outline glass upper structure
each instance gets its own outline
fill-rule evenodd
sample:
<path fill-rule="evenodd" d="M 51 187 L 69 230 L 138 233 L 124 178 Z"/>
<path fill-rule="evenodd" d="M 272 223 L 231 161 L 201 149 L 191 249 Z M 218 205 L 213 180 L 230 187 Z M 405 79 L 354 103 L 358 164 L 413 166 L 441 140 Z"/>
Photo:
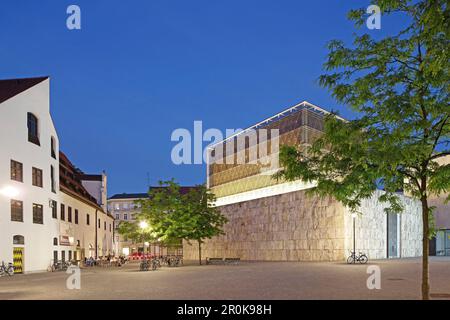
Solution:
<path fill-rule="evenodd" d="M 301 149 L 309 145 L 323 133 L 324 116 L 330 113 L 305 101 L 232 136 L 210 147 L 208 151 L 208 185 L 217 198 L 223 197 L 271 186 L 285 182 L 273 178 L 273 174 L 279 170 L 279 146 L 284 145 L 294 145 Z"/>

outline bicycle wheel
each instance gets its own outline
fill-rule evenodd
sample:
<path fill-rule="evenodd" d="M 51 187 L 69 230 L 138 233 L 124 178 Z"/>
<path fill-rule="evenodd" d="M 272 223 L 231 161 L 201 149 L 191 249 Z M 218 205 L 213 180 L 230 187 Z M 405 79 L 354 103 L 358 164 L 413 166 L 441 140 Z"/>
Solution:
<path fill-rule="evenodd" d="M 353 255 L 352 255 L 350 256 L 349 256 L 347 260 L 347 264 L 353 264 L 355 260 Z"/>
<path fill-rule="evenodd" d="M 368 258 L 367 256 L 363 254 L 363 256 L 362 254 L 359 258 L 359 262 L 362 264 L 364 264 L 368 262 Z"/>
<path fill-rule="evenodd" d="M 14 275 L 14 268 L 15 267 L 12 266 L 8 267 L 7 272 L 8 275 L 10 276 Z"/>

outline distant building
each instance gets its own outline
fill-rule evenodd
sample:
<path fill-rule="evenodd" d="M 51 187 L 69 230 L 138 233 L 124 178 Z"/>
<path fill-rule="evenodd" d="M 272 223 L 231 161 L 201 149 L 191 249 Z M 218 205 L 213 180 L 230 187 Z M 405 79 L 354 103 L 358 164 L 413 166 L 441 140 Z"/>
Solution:
<path fill-rule="evenodd" d="M 85 189 L 78 169 L 74 167 L 63 153 L 59 151 L 59 139 L 50 112 L 50 79 L 46 77 L 21 79 L 0 80 L 0 261 L 13 262 L 17 273 L 33 272 L 46 270 L 54 260 L 81 260 L 85 257 L 97 257 L 113 253 L 113 218 L 97 202 L 96 195 L 89 194 L 95 189 L 88 184 Z"/>
<path fill-rule="evenodd" d="M 104 171 L 100 174 L 85 174 L 78 169 L 77 170 L 77 177 L 80 179 L 83 186 L 96 200 L 96 201 L 102 208 L 106 213 L 107 209 L 107 176 Z"/>
<path fill-rule="evenodd" d="M 143 243 L 134 243 L 130 240 L 124 237 L 118 233 L 119 224 L 125 221 L 134 221 L 135 214 L 139 213 L 140 209 L 138 205 L 137 206 L 135 201 L 148 198 L 148 193 L 123 193 L 111 196 L 108 200 L 107 203 L 108 210 L 115 220 L 114 226 L 115 232 L 115 241 L 119 255 L 123 255 L 127 256 L 135 252 L 143 252 Z"/>
<path fill-rule="evenodd" d="M 435 206 L 434 212 L 435 224 L 437 232 L 435 237 L 430 242 L 430 255 L 445 256 L 450 256 L 450 204 L 445 201 L 449 194 L 447 193 L 439 196 L 433 195 L 430 196 L 430 206 Z M 440 165 L 450 165 L 450 155 L 444 157 L 438 158 L 436 162 Z"/>
<path fill-rule="evenodd" d="M 83 260 L 90 257 L 98 258 L 116 254 L 114 244 L 114 217 L 101 207 L 94 195 L 98 195 L 95 188 L 91 185 L 90 192 L 84 186 L 82 178 L 87 176 L 92 177 L 97 176 L 106 178 L 105 174 L 99 175 L 85 175 L 71 163 L 64 153 L 60 152 L 60 213 L 59 217 L 60 223 L 60 244 L 67 246 L 76 254 L 72 257 L 76 260 Z M 57 257 L 55 251 L 54 258 L 60 260 L 65 257 Z M 71 258 L 71 254 L 69 250 L 69 259 Z"/>

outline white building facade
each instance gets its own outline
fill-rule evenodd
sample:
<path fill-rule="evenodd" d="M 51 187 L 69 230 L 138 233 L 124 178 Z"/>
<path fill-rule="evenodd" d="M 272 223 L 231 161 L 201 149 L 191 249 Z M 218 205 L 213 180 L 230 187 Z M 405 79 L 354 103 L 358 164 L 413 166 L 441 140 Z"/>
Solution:
<path fill-rule="evenodd" d="M 93 207 L 108 224 L 113 225 L 113 218 L 94 201 L 87 201 L 75 193 L 62 192 L 63 187 L 60 182 L 60 164 L 59 141 L 50 113 L 50 79 L 46 77 L 24 79 L 0 80 L 0 261 L 13 262 L 17 273 L 35 272 L 47 270 L 54 259 L 63 260 L 78 260 L 82 257 L 81 246 L 98 245 L 98 239 L 105 240 L 106 244 L 101 246 L 101 251 L 112 252 L 113 228 L 103 226 L 95 237 L 96 222 L 92 216 L 92 228 L 87 228 L 80 222 L 85 220 L 84 215 L 90 212 L 94 215 Z M 61 204 L 72 207 L 72 222 L 61 219 Z M 78 223 L 75 223 L 75 209 L 78 213 Z M 67 235 L 64 230 L 74 230 Z M 80 247 L 76 244 L 80 239 Z M 90 253 L 83 252 L 85 256 Z"/>

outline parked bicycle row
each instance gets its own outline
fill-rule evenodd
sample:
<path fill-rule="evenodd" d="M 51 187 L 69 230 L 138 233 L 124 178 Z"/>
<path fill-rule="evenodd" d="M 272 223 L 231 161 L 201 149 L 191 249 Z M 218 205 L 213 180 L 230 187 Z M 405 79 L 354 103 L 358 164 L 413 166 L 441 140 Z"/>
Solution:
<path fill-rule="evenodd" d="M 92 257 L 85 259 L 81 263 L 81 261 L 70 260 L 64 261 L 61 260 L 57 261 L 51 261 L 48 271 L 54 272 L 55 271 L 65 271 L 72 265 L 83 267 L 120 267 L 130 262 L 130 260 L 124 256 L 116 257 L 112 256 L 102 257 L 103 258 L 96 259 Z M 148 270 L 150 269 L 155 270 L 163 265 L 169 267 L 177 267 L 182 265 L 183 261 L 182 256 L 177 256 L 173 255 L 167 256 L 160 256 L 151 255 L 143 257 L 140 261 L 140 270 Z"/>
<path fill-rule="evenodd" d="M 155 256 L 149 259 L 143 259 L 140 263 L 139 271 L 147 271 L 151 268 L 154 271 L 159 268 L 163 265 L 165 265 L 169 267 L 177 267 L 182 265 L 183 261 L 181 256 L 163 256 L 157 257 Z"/>

